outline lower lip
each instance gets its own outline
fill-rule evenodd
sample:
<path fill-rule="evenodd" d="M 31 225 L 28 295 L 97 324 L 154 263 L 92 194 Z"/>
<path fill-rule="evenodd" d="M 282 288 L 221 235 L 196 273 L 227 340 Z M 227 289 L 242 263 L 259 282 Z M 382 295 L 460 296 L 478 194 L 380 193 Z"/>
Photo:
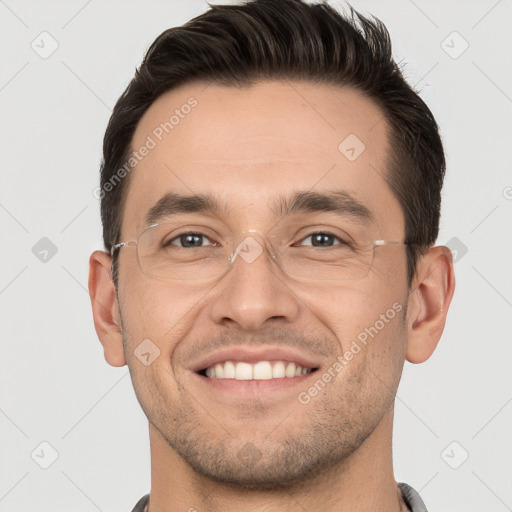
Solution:
<path fill-rule="evenodd" d="M 238 395 L 244 397 L 251 397 L 283 391 L 287 391 L 299 386 L 304 389 L 306 388 L 305 381 L 318 372 L 318 370 L 304 375 L 293 377 L 288 377 L 264 380 L 259 380 L 255 379 L 249 380 L 225 379 L 221 378 L 211 378 L 195 373 L 193 374 L 197 377 L 205 384 L 214 390 L 230 394 Z"/>

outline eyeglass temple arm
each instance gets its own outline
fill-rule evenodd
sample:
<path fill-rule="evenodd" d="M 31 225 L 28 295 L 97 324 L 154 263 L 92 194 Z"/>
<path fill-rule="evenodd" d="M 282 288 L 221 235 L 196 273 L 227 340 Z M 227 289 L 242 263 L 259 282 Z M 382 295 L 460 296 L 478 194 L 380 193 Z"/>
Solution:
<path fill-rule="evenodd" d="M 111 256 L 113 256 L 115 251 L 123 247 L 136 244 L 136 241 L 131 241 L 129 242 L 124 242 L 116 244 L 112 246 L 110 252 Z"/>
<path fill-rule="evenodd" d="M 412 244 L 405 242 L 390 241 L 384 240 L 376 240 L 373 242 L 375 246 L 392 245 L 403 245 L 407 246 Z"/>

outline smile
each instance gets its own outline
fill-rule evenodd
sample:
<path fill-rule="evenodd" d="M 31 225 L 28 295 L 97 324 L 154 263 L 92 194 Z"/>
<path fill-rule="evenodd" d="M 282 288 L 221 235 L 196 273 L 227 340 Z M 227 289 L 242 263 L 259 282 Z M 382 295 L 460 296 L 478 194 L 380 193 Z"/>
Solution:
<path fill-rule="evenodd" d="M 227 360 L 208 367 L 198 372 L 211 379 L 259 380 L 282 379 L 302 376 L 313 372 L 317 368 L 305 367 L 293 362 L 279 360 L 275 361 L 262 360 L 255 363 L 251 363 L 242 361 L 233 361 Z"/>

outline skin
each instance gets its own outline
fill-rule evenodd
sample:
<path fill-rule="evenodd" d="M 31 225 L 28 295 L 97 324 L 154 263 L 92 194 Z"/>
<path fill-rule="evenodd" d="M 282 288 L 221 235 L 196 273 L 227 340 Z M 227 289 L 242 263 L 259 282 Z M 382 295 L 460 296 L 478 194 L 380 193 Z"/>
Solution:
<path fill-rule="evenodd" d="M 135 391 L 149 422 L 152 468 L 150 512 L 187 510 L 232 511 L 318 510 L 359 512 L 403 510 L 393 473 L 391 448 L 394 399 L 405 359 L 416 364 L 429 359 L 440 339 L 454 288 L 452 254 L 446 247 L 432 247 L 420 260 L 411 289 L 407 285 L 404 246 L 376 248 L 374 264 L 366 277 L 341 284 L 293 281 L 261 257 L 249 264 L 239 260 L 223 278 L 209 285 L 174 283 L 148 278 L 138 267 L 135 247 L 121 248 L 118 296 L 110 276 L 110 255 L 98 250 L 91 255 L 89 284 L 95 324 L 108 364 L 129 366 Z M 371 225 L 351 227 L 369 240 L 403 241 L 405 229 L 402 208 L 384 179 L 390 130 L 379 108 L 355 90 L 300 82 L 268 81 L 247 89 L 191 83 L 164 94 L 151 106 L 138 125 L 131 148 L 139 148 L 159 124 L 193 95 L 199 103 L 132 171 L 123 216 L 121 241 L 135 240 L 144 228 L 145 213 L 167 192 L 216 194 L 231 211 L 208 225 L 234 234 L 249 229 L 270 230 L 278 220 L 267 205 L 276 196 L 301 191 L 346 191 L 366 206 L 377 220 Z M 244 397 L 206 385 L 190 368 L 201 354 L 209 355 L 217 349 L 239 345 L 293 347 L 318 362 L 319 370 L 288 390 L 249 393 Z M 403 307 L 353 358 L 344 357 L 354 339 L 397 302 Z M 344 369 L 305 405 L 296 396 L 309 388 L 341 356 Z M 367 148 L 355 161 L 349 161 L 337 148 L 349 134 L 356 134 Z M 143 339 L 151 339 L 161 354 L 147 367 L 135 357 L 134 351 Z M 315 224 L 335 222 L 337 218 L 326 212 L 313 214 Z"/>

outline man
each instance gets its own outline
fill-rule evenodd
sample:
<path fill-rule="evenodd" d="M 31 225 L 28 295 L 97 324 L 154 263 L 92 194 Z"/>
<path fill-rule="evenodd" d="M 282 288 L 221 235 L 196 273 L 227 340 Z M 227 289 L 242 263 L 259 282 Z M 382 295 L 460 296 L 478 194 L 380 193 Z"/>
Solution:
<path fill-rule="evenodd" d="M 257 0 L 240 5 L 216 6 L 181 27 L 167 30 L 153 43 L 137 73 L 115 107 L 105 135 L 100 195 L 105 248 L 91 255 L 89 285 L 96 329 L 109 365 L 129 367 L 136 395 L 149 421 L 152 473 L 151 492 L 137 503 L 134 511 L 331 511 L 370 512 L 426 511 L 416 490 L 394 480 L 391 447 L 394 399 L 405 359 L 415 364 L 429 359 L 441 337 L 455 284 L 450 250 L 436 245 L 445 161 L 438 127 L 429 109 L 405 81 L 392 57 L 388 33 L 382 23 L 357 14 L 343 15 L 325 4 L 307 4 L 299 0 Z"/>

